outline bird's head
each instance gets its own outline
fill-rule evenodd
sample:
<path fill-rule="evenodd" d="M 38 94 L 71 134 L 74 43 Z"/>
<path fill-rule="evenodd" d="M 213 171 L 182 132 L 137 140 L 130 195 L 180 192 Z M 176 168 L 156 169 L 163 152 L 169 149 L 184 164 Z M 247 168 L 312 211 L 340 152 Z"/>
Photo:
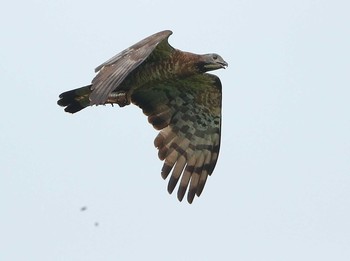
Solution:
<path fill-rule="evenodd" d="M 219 69 L 223 68 L 225 69 L 228 65 L 228 63 L 224 61 L 222 57 L 219 55 L 214 53 L 212 54 L 207 54 L 201 55 L 199 66 L 198 66 L 201 71 L 205 72 Z"/>

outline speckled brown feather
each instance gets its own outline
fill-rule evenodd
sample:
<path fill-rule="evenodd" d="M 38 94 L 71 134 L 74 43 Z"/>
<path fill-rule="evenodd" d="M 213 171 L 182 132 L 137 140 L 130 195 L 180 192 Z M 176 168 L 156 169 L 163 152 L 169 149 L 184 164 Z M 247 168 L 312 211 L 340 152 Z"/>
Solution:
<path fill-rule="evenodd" d="M 227 67 L 227 63 L 217 54 L 199 55 L 178 50 L 169 45 L 168 38 L 173 32 L 166 30 L 150 36 L 121 52 L 96 68 L 97 74 L 90 85 L 62 93 L 58 102 L 59 106 L 64 106 L 67 112 L 74 113 L 88 106 L 111 103 L 116 103 L 121 107 L 133 103 L 141 108 L 154 128 L 160 131 L 154 141 L 154 145 L 158 148 L 158 156 L 164 163 L 160 174 L 165 180 L 169 175 L 168 190 L 171 194 L 178 185 L 177 198 L 182 201 L 187 191 L 187 202 L 192 203 L 195 196 L 200 196 L 203 190 L 208 176 L 212 174 L 217 161 L 220 145 L 221 119 L 221 80 L 216 76 L 205 72 Z"/>

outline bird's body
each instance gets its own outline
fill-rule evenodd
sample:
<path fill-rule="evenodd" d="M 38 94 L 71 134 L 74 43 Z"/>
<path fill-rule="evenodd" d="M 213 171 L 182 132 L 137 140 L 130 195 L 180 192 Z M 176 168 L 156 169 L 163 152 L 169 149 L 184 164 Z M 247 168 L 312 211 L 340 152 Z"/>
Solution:
<path fill-rule="evenodd" d="M 217 54 L 199 55 L 181 51 L 173 48 L 168 43 L 167 39 L 171 35 L 172 31 L 163 31 L 149 37 L 130 47 L 96 68 L 97 74 L 90 85 L 66 92 L 61 94 L 58 104 L 66 107 L 65 111 L 73 113 L 91 105 L 108 104 L 117 104 L 122 107 L 133 103 L 140 107 L 147 116 L 149 121 L 157 130 L 161 130 L 155 141 L 155 145 L 159 150 L 159 158 L 165 161 L 162 171 L 162 177 L 166 178 L 173 169 L 167 190 L 171 193 L 182 175 L 177 197 L 182 200 L 188 186 L 188 202 L 192 202 L 195 195 L 199 196 L 203 189 L 207 176 L 211 174 L 215 166 L 219 150 L 220 140 L 221 110 L 221 83 L 218 77 L 204 72 L 226 67 L 227 63 Z"/>

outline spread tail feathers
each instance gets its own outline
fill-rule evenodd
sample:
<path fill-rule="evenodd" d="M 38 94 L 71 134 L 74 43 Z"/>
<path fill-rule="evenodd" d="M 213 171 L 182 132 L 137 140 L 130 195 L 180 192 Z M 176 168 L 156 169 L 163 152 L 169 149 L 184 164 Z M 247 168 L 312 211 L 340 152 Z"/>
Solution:
<path fill-rule="evenodd" d="M 75 113 L 85 108 L 86 107 L 90 106 L 90 103 L 89 96 L 91 93 L 91 86 L 93 85 L 89 85 L 83 87 L 65 92 L 59 95 L 59 99 L 60 98 L 57 102 L 57 104 L 63 107 L 67 107 L 64 110 L 71 113 Z"/>

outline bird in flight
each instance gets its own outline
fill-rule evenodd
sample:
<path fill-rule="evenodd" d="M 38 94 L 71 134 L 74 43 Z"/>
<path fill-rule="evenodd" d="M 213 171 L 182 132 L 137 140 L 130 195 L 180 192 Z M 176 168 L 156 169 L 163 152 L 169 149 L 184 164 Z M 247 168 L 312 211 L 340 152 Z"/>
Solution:
<path fill-rule="evenodd" d="M 212 174 L 216 164 L 220 147 L 222 86 L 220 79 L 216 76 L 206 72 L 228 67 L 228 65 L 219 54 L 208 54 L 200 55 L 182 51 L 174 48 L 168 43 L 168 38 L 173 33 L 169 30 L 156 33 L 150 36 L 119 53 L 99 66 L 94 70 L 97 74 L 89 85 L 65 92 L 59 95 L 58 105 L 65 107 L 65 112 L 74 113 L 93 105 L 117 104 L 122 107 L 132 103 L 140 107 L 148 118 L 149 123 L 159 132 L 153 143 L 158 150 L 158 156 L 164 163 L 160 174 L 165 180 L 171 172 L 168 184 L 168 191 L 171 195 L 179 181 L 177 196 L 181 202 L 187 192 L 187 202 L 192 203 L 195 196 L 200 196 L 202 192 L 208 176 Z"/>

